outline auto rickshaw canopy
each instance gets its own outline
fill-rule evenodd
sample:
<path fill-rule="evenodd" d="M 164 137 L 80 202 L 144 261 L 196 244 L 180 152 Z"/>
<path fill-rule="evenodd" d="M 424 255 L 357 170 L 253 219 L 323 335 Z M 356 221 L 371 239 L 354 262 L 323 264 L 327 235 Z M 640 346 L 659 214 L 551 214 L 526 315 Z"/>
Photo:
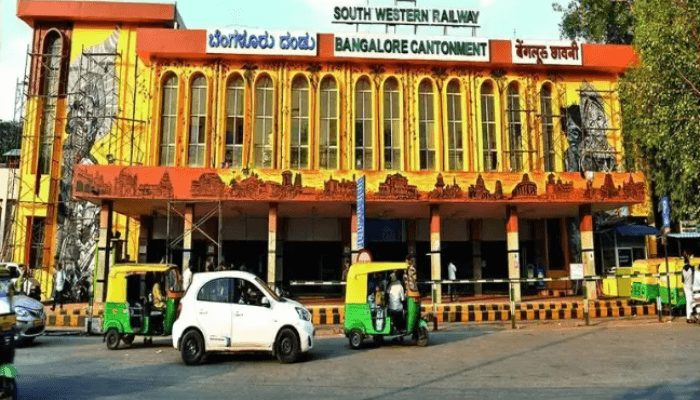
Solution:
<path fill-rule="evenodd" d="M 361 304 L 367 302 L 367 278 L 368 274 L 397 270 L 406 270 L 409 264 L 405 262 L 363 262 L 354 264 L 349 268 L 346 284 L 346 295 L 345 300 L 346 304 Z"/>
<path fill-rule="evenodd" d="M 108 280 L 107 302 L 113 302 L 122 303 L 126 302 L 126 276 L 145 274 L 148 273 L 167 273 L 173 268 L 178 268 L 174 265 L 166 264 L 116 264 L 110 268 Z"/>

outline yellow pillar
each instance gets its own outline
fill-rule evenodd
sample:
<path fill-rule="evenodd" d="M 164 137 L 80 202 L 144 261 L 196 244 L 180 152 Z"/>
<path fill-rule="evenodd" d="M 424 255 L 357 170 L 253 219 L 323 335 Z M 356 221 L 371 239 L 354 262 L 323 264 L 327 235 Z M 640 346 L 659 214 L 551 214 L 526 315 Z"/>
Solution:
<path fill-rule="evenodd" d="M 506 210 L 507 218 L 506 228 L 507 236 L 508 268 L 508 275 L 509 279 L 520 279 L 519 242 L 519 222 L 517 210 L 516 206 L 507 206 Z M 512 301 L 517 302 L 521 302 L 520 282 L 511 283 L 513 294 Z"/>
<path fill-rule="evenodd" d="M 268 216 L 269 222 L 268 245 L 268 257 L 267 278 L 267 282 L 272 288 L 276 287 L 277 282 L 281 276 L 281 268 L 278 274 L 277 271 L 277 234 L 278 212 L 278 203 L 270 203 Z"/>
<path fill-rule="evenodd" d="M 112 219 L 113 203 L 110 201 L 103 201 L 101 206 L 99 231 L 98 254 L 99 252 L 96 276 L 96 282 L 94 288 L 94 299 L 98 302 L 104 302 L 106 299 L 107 281 L 111 252 L 110 245 L 112 237 Z"/>
<path fill-rule="evenodd" d="M 581 254 L 585 277 L 590 277 L 595 276 L 595 263 L 594 240 L 592 212 L 590 203 L 589 204 L 579 206 L 580 231 L 581 239 Z M 595 281 L 586 281 L 586 287 L 588 298 L 595 300 L 597 297 Z"/>
<path fill-rule="evenodd" d="M 430 230 L 431 252 L 431 280 L 441 280 L 441 259 L 440 255 L 441 247 L 441 218 L 439 210 L 439 206 L 434 204 L 430 206 Z M 441 293 L 442 285 L 434 285 L 435 295 L 435 300 L 438 304 L 441 303 Z"/>

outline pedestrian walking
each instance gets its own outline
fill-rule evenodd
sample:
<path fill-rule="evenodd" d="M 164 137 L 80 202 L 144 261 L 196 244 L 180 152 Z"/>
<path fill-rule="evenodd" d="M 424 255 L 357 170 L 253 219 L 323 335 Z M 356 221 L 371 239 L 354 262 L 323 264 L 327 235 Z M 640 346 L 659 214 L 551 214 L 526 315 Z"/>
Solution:
<path fill-rule="evenodd" d="M 61 264 L 57 264 L 54 279 L 54 299 L 52 309 L 52 311 L 55 310 L 56 304 L 59 304 L 61 309 L 63 309 L 63 294 L 66 277 L 65 272 Z"/>
<path fill-rule="evenodd" d="M 690 264 L 689 255 L 687 253 L 683 255 L 684 261 L 684 266 L 682 272 L 683 281 L 684 285 L 684 293 L 686 301 L 686 321 L 691 324 L 695 319 L 692 314 L 693 291 L 694 275 L 694 270 Z"/>

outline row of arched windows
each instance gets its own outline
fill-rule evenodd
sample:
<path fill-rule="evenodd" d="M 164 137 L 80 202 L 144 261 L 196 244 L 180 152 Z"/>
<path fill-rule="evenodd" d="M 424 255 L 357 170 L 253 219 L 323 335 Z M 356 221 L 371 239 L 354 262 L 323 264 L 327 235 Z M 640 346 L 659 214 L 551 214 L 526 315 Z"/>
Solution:
<path fill-rule="evenodd" d="M 382 169 L 393 170 L 404 169 L 404 148 L 414 146 L 404 144 L 402 98 L 397 79 L 393 77 L 386 79 L 381 87 L 382 120 L 378 125 L 383 132 L 375 138 L 374 96 L 370 79 L 363 76 L 354 85 L 354 130 L 351 142 L 354 147 L 353 162 L 356 169 L 373 169 L 377 155 Z M 289 140 L 289 161 L 291 169 L 306 169 L 311 167 L 312 152 L 317 150 L 316 156 L 320 169 L 339 169 L 339 119 L 338 88 L 333 77 L 325 77 L 320 84 L 317 126 L 318 138 L 314 141 L 310 136 L 310 123 L 313 113 L 310 103 L 311 93 L 308 80 L 302 75 L 292 80 Z M 271 77 L 264 75 L 254 84 L 252 140 L 252 165 L 259 168 L 273 168 L 276 151 L 274 93 L 275 89 Z M 226 83 L 224 163 L 235 168 L 242 168 L 244 159 L 245 83 L 241 75 L 233 75 Z M 438 142 L 434 83 L 425 78 L 418 86 L 417 133 L 417 167 L 421 170 L 435 170 L 438 166 Z M 445 91 L 445 131 L 443 137 L 446 152 L 445 169 L 456 171 L 465 170 L 463 99 L 458 80 L 450 80 Z M 204 166 L 206 149 L 207 105 L 207 83 L 204 75 L 198 75 L 190 82 L 189 127 L 187 161 L 188 166 Z M 499 169 L 499 153 L 494 86 L 487 80 L 480 86 L 480 127 L 483 171 L 495 171 Z M 178 89 L 177 77 L 173 74 L 163 79 L 160 148 L 160 165 L 175 165 L 175 151 Z M 524 157 L 522 111 L 518 86 L 515 82 L 508 86 L 506 97 L 507 149 L 502 149 L 512 171 L 522 170 Z M 552 102 L 551 87 L 545 83 L 540 93 L 540 102 L 544 169 L 549 171 L 553 170 L 555 157 L 553 142 Z M 374 143 L 377 137 L 381 137 L 382 143 Z"/>

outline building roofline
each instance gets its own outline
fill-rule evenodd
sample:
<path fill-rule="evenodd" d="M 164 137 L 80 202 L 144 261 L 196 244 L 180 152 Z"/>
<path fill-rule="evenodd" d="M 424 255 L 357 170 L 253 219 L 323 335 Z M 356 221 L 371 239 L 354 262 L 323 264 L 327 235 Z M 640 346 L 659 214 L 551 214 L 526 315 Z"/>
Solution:
<path fill-rule="evenodd" d="M 184 28 L 184 22 L 179 14 L 175 3 L 165 4 L 130 2 L 89 1 L 25 0 L 17 0 L 17 16 L 30 26 L 34 28 L 35 22 L 46 21 L 59 21 L 97 23 L 129 23 L 160 26 L 171 28 Z"/>
<path fill-rule="evenodd" d="M 298 56 L 293 59 L 302 62 L 347 62 L 360 64 L 381 62 L 387 64 L 434 65 L 449 67 L 466 67 L 480 69 L 493 69 L 506 68 L 510 70 L 539 71 L 559 71 L 587 73 L 622 74 L 639 59 L 632 46 L 582 43 L 582 65 L 538 65 L 513 63 L 511 40 L 489 39 L 490 53 L 490 61 L 484 62 L 410 60 L 402 59 L 344 58 L 336 57 L 334 53 L 334 33 L 318 33 L 318 50 L 316 56 Z M 147 63 L 156 58 L 205 59 L 235 60 L 244 58 L 250 61 L 258 61 L 286 59 L 282 56 L 264 55 L 211 54 L 206 52 L 206 29 L 173 30 L 154 28 L 139 28 L 137 35 L 137 50 L 141 58 Z"/>

